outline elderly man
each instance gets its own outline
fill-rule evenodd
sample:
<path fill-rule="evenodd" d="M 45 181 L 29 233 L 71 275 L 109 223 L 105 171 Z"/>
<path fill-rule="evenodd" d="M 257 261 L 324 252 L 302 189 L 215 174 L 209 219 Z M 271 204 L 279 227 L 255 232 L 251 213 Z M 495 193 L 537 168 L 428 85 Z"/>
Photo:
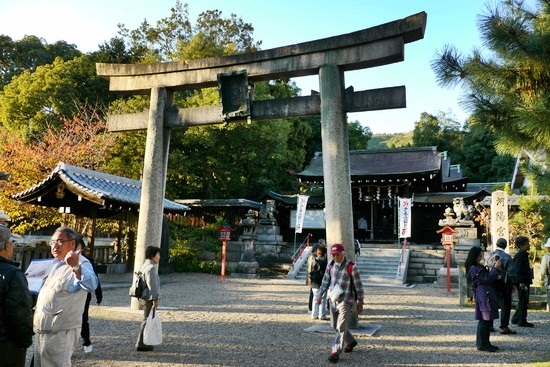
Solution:
<path fill-rule="evenodd" d="M 32 299 L 28 289 L 28 284 L 23 272 L 19 267 L 19 264 L 10 260 L 13 255 L 13 242 L 10 230 L 4 226 L 0 226 L 0 339 L 0 366 L 8 366 L 21 367 L 25 366 L 26 349 L 32 344 L 32 337 L 33 333 L 32 326 Z"/>
<path fill-rule="evenodd" d="M 34 367 L 70 367 L 72 354 L 78 342 L 82 320 L 82 315 L 86 301 L 87 293 L 94 291 L 99 284 L 91 263 L 77 250 L 78 246 L 79 236 L 73 229 L 66 227 L 59 227 L 54 233 L 50 241 L 51 253 L 55 259 L 40 291 L 37 301 L 34 318 L 34 328 L 35 334 Z"/>
<path fill-rule="evenodd" d="M 8 226 L 8 223 L 6 223 L 11 221 L 11 218 L 2 210 L 0 210 L 0 225 L 4 226 Z"/>
<path fill-rule="evenodd" d="M 499 238 L 496 243 L 496 249 L 489 254 L 489 259 L 488 264 L 491 268 L 496 261 L 500 260 L 503 274 L 503 278 L 495 282 L 495 287 L 497 292 L 501 298 L 502 302 L 500 317 L 500 324 L 501 334 L 516 334 L 517 332 L 509 328 L 510 319 L 512 304 L 512 298 L 513 286 L 511 276 L 508 274 L 512 272 L 513 264 L 512 256 L 505 252 L 507 245 L 507 240 L 504 238 Z"/>
<path fill-rule="evenodd" d="M 364 293 L 363 287 L 358 269 L 354 263 L 349 261 L 345 256 L 345 250 L 343 244 L 333 244 L 330 249 L 333 260 L 327 267 L 321 285 L 318 290 L 318 304 L 322 303 L 322 296 L 326 291 L 330 300 L 331 320 L 331 325 L 335 330 L 335 334 L 332 345 L 332 352 L 327 360 L 334 363 L 338 362 L 342 351 L 349 353 L 357 346 L 357 342 L 350 331 L 350 321 L 356 304 L 357 312 L 361 313 L 363 309 Z"/>

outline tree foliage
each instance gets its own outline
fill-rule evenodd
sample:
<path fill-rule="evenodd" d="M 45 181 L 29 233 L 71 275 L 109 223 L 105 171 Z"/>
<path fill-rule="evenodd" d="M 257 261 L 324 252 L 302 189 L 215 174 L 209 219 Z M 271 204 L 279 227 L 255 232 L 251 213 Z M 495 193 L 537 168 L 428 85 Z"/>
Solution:
<path fill-rule="evenodd" d="M 524 149 L 550 148 L 550 2 L 541 0 L 536 11 L 530 11 L 524 5 L 522 0 L 506 0 L 487 8 L 487 13 L 479 17 L 478 27 L 485 46 L 489 51 L 486 56 L 480 49 L 474 49 L 471 55 L 463 55 L 454 47 L 447 44 L 432 62 L 432 67 L 436 74 L 440 85 L 445 86 L 460 85 L 465 91 L 462 104 L 472 112 L 472 123 L 489 126 L 495 133 L 498 150 L 504 152 L 517 153 Z"/>
<path fill-rule="evenodd" d="M 70 60 L 81 55 L 74 44 L 69 44 L 64 41 L 59 41 L 53 44 L 47 44 L 45 40 L 35 36 L 24 36 L 21 40 L 15 41 L 10 37 L 6 35 L 0 35 L 0 90 L 11 81 L 13 77 L 19 75 L 25 71 L 34 71 L 38 66 L 50 64 L 58 57 L 64 60 Z"/>
<path fill-rule="evenodd" d="M 548 199 L 530 195 L 528 196 L 521 196 L 518 200 L 519 206 L 519 210 L 511 216 L 509 223 L 510 237 L 514 238 L 518 236 L 525 236 L 529 238 L 531 246 L 530 253 L 532 262 L 539 260 L 543 251 L 542 246 L 545 242 L 546 236 L 550 231 L 550 228 L 544 224 L 550 213 L 550 203 Z"/>
<path fill-rule="evenodd" d="M 34 72 L 26 71 L 12 80 L 0 94 L 0 125 L 9 130 L 15 132 L 26 138 L 37 138 L 50 127 L 58 127 L 63 119 L 70 118 L 78 113 L 79 109 L 88 104 L 105 104 L 110 100 L 106 81 L 96 76 L 95 65 L 89 56 L 82 56 L 65 62 L 60 58 L 55 59 L 53 63 L 37 67 Z"/>
<path fill-rule="evenodd" d="M 50 127 L 44 131 L 40 141 L 30 141 L 5 129 L 0 130 L 0 138 L 3 142 L 0 148 L 0 171 L 11 173 L 8 181 L 2 182 L 3 188 L 0 194 L 0 207 L 10 214 L 15 225 L 11 229 L 23 232 L 30 229 L 36 229 L 51 225 L 60 223 L 60 218 L 55 209 L 24 205 L 11 199 L 10 196 L 28 189 L 45 178 L 56 166 L 61 161 L 69 164 L 97 170 L 101 170 L 105 167 L 109 157 L 110 150 L 116 140 L 116 135 L 105 133 L 106 124 L 97 108 L 90 106 L 84 106 L 77 115 L 70 119 L 63 119 L 59 128 Z"/>
<path fill-rule="evenodd" d="M 415 122 L 415 126 L 413 132 L 413 145 L 418 147 L 427 146 L 437 146 L 439 151 L 447 151 L 452 157 L 462 145 L 464 134 L 460 123 L 441 112 L 436 116 L 423 112 L 420 117 L 419 121 Z"/>

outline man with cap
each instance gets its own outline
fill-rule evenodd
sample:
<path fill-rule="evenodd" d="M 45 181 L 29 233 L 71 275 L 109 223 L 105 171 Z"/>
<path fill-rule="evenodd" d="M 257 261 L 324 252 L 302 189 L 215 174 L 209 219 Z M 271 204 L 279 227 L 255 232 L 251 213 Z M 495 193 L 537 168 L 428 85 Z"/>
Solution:
<path fill-rule="evenodd" d="M 327 292 L 330 300 L 331 320 L 331 325 L 335 330 L 335 335 L 333 340 L 331 353 L 328 360 L 334 363 L 338 362 L 340 355 L 343 351 L 350 354 L 357 345 L 357 342 L 349 329 L 353 311 L 356 305 L 357 312 L 361 313 L 363 309 L 364 299 L 364 291 L 359 272 L 355 264 L 345 257 L 345 250 L 343 245 L 337 243 L 330 246 L 330 253 L 333 259 L 327 267 L 320 287 L 318 291 L 318 303 L 320 303 L 322 295 Z"/>
<path fill-rule="evenodd" d="M 550 237 L 547 241 L 543 247 L 546 249 L 547 253 L 543 257 L 541 261 L 541 266 L 540 271 L 541 277 L 545 286 L 547 290 L 547 305 L 546 307 L 547 311 L 550 311 Z"/>
<path fill-rule="evenodd" d="M 512 297 L 513 287 L 512 280 L 508 273 L 512 271 L 513 264 L 511 255 L 505 252 L 507 245 L 507 240 L 503 238 L 499 238 L 496 243 L 496 249 L 489 254 L 488 266 L 491 268 L 496 261 L 500 260 L 502 268 L 503 275 L 502 279 L 495 281 L 495 288 L 497 292 L 501 297 L 502 303 L 500 318 L 500 324 L 501 334 L 516 334 L 517 332 L 509 328 L 512 303 Z"/>
<path fill-rule="evenodd" d="M 2 210 L 0 210 L 0 225 L 5 226 L 9 225 L 6 223 L 11 221 L 11 218 Z"/>
<path fill-rule="evenodd" d="M 0 346 L 0 365 L 5 366 L 25 366 L 26 350 L 32 343 L 33 325 L 32 299 L 28 288 L 28 284 L 23 271 L 19 268 L 19 264 L 9 260 L 12 258 L 14 245 L 10 230 L 4 226 L 0 226 L 0 301 Z"/>

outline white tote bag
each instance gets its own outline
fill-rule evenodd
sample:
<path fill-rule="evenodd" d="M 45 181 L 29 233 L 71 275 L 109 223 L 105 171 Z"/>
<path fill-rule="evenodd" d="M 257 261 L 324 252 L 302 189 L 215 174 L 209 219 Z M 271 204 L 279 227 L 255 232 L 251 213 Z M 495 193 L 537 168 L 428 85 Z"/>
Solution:
<path fill-rule="evenodd" d="M 154 346 L 162 344 L 162 325 L 160 316 L 156 314 L 156 308 L 153 308 L 148 317 L 146 323 L 143 336 L 143 340 L 144 344 Z"/>

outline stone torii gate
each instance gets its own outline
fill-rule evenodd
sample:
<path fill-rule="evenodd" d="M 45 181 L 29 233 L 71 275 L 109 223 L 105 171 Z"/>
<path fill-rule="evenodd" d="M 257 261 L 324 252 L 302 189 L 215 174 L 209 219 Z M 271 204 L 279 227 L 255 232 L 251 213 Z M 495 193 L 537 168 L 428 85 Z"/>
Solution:
<path fill-rule="evenodd" d="M 135 267 L 139 268 L 144 260 L 145 245 L 160 245 L 167 164 L 171 128 L 225 123 L 237 120 L 265 120 L 292 117 L 320 115 L 322 140 L 327 239 L 328 243 L 342 243 L 351 257 L 353 253 L 353 224 L 347 122 L 345 113 L 406 107 L 405 87 L 401 86 L 355 92 L 345 89 L 344 72 L 404 61 L 404 45 L 424 38 L 427 14 L 422 12 L 402 19 L 351 33 L 303 43 L 250 53 L 217 58 L 149 64 L 108 64 L 100 63 L 96 65 L 98 75 L 109 79 L 111 92 L 126 94 L 150 94 L 150 108 L 140 113 L 108 116 L 108 131 L 147 130 Z M 320 94 L 275 100 L 253 101 L 251 97 L 254 82 L 319 74 Z M 173 91 L 192 90 L 219 86 L 222 105 L 181 109 L 172 105 Z"/>

